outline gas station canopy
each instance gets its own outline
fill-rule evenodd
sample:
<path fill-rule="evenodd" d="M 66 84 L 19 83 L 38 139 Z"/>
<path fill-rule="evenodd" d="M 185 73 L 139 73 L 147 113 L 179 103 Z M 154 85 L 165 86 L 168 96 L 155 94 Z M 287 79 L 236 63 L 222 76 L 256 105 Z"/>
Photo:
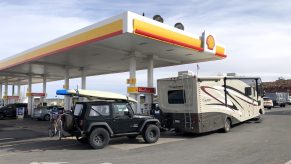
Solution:
<path fill-rule="evenodd" d="M 144 60 L 153 55 L 154 64 L 154 68 L 162 67 L 222 59 L 226 57 L 225 48 L 216 43 L 216 38 L 205 31 L 201 36 L 196 36 L 192 34 L 176 28 L 148 18 L 131 12 L 126 12 L 122 14 L 105 20 L 64 36 L 43 44 L 1 61 L 0 62 L 0 81 L 4 81 L 8 76 L 8 85 L 15 84 L 19 81 L 22 86 L 28 84 L 27 75 L 33 76 L 32 83 L 42 83 L 42 76 L 46 75 L 47 81 L 63 80 L 66 69 L 70 69 L 70 78 L 82 77 L 81 69 L 85 71 L 87 76 L 124 72 L 129 71 L 129 60 L 132 55 L 136 56 L 136 70 L 147 69 L 147 64 Z"/>

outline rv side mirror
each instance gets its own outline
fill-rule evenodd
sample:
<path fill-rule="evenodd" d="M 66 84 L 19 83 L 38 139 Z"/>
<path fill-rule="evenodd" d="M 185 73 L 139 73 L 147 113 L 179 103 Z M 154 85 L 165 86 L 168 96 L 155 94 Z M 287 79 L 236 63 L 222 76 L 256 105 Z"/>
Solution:
<path fill-rule="evenodd" d="M 261 106 L 261 100 L 258 101 L 258 106 Z"/>
<path fill-rule="evenodd" d="M 248 96 L 252 95 L 252 88 L 250 87 L 246 87 L 245 90 L 245 95 Z"/>

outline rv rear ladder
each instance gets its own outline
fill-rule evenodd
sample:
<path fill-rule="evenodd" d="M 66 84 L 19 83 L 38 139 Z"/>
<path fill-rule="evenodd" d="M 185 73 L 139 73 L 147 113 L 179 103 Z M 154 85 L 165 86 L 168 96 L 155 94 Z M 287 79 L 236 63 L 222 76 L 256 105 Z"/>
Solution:
<path fill-rule="evenodd" d="M 185 129 L 192 129 L 193 127 L 192 126 L 192 122 L 191 113 L 185 113 L 184 115 L 185 125 Z"/>

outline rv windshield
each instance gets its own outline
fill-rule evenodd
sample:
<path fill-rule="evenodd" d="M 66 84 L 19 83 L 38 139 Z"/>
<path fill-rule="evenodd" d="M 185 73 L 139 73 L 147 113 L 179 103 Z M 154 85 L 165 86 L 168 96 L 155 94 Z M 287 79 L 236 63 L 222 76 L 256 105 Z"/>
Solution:
<path fill-rule="evenodd" d="M 258 96 L 262 96 L 263 94 L 262 82 L 260 78 L 258 79 L 257 80 L 257 88 Z"/>

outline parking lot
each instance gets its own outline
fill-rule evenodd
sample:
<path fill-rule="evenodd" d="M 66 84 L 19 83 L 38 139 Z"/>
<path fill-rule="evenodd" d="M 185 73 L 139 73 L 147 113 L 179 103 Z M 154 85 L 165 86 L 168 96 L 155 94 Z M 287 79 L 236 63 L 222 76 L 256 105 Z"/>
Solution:
<path fill-rule="evenodd" d="M 291 160 L 291 105 L 284 108 L 273 108 L 267 112 L 262 123 L 255 123 L 250 121 L 237 126 L 233 127 L 230 133 L 226 133 L 215 132 L 199 135 L 188 135 L 176 134 L 169 132 L 164 132 L 157 144 L 145 144 L 141 138 L 130 142 L 127 138 L 116 138 L 111 141 L 109 146 L 101 150 L 93 150 L 87 145 L 80 144 L 73 138 L 69 138 L 59 141 L 55 138 L 51 138 L 47 137 L 47 127 L 49 122 L 32 120 L 0 120 L 0 164 L 12 164 L 17 163 L 32 164 L 59 163 L 99 163 L 111 163 L 115 164 L 124 163 L 188 163 L 247 163 L 285 163 Z"/>

